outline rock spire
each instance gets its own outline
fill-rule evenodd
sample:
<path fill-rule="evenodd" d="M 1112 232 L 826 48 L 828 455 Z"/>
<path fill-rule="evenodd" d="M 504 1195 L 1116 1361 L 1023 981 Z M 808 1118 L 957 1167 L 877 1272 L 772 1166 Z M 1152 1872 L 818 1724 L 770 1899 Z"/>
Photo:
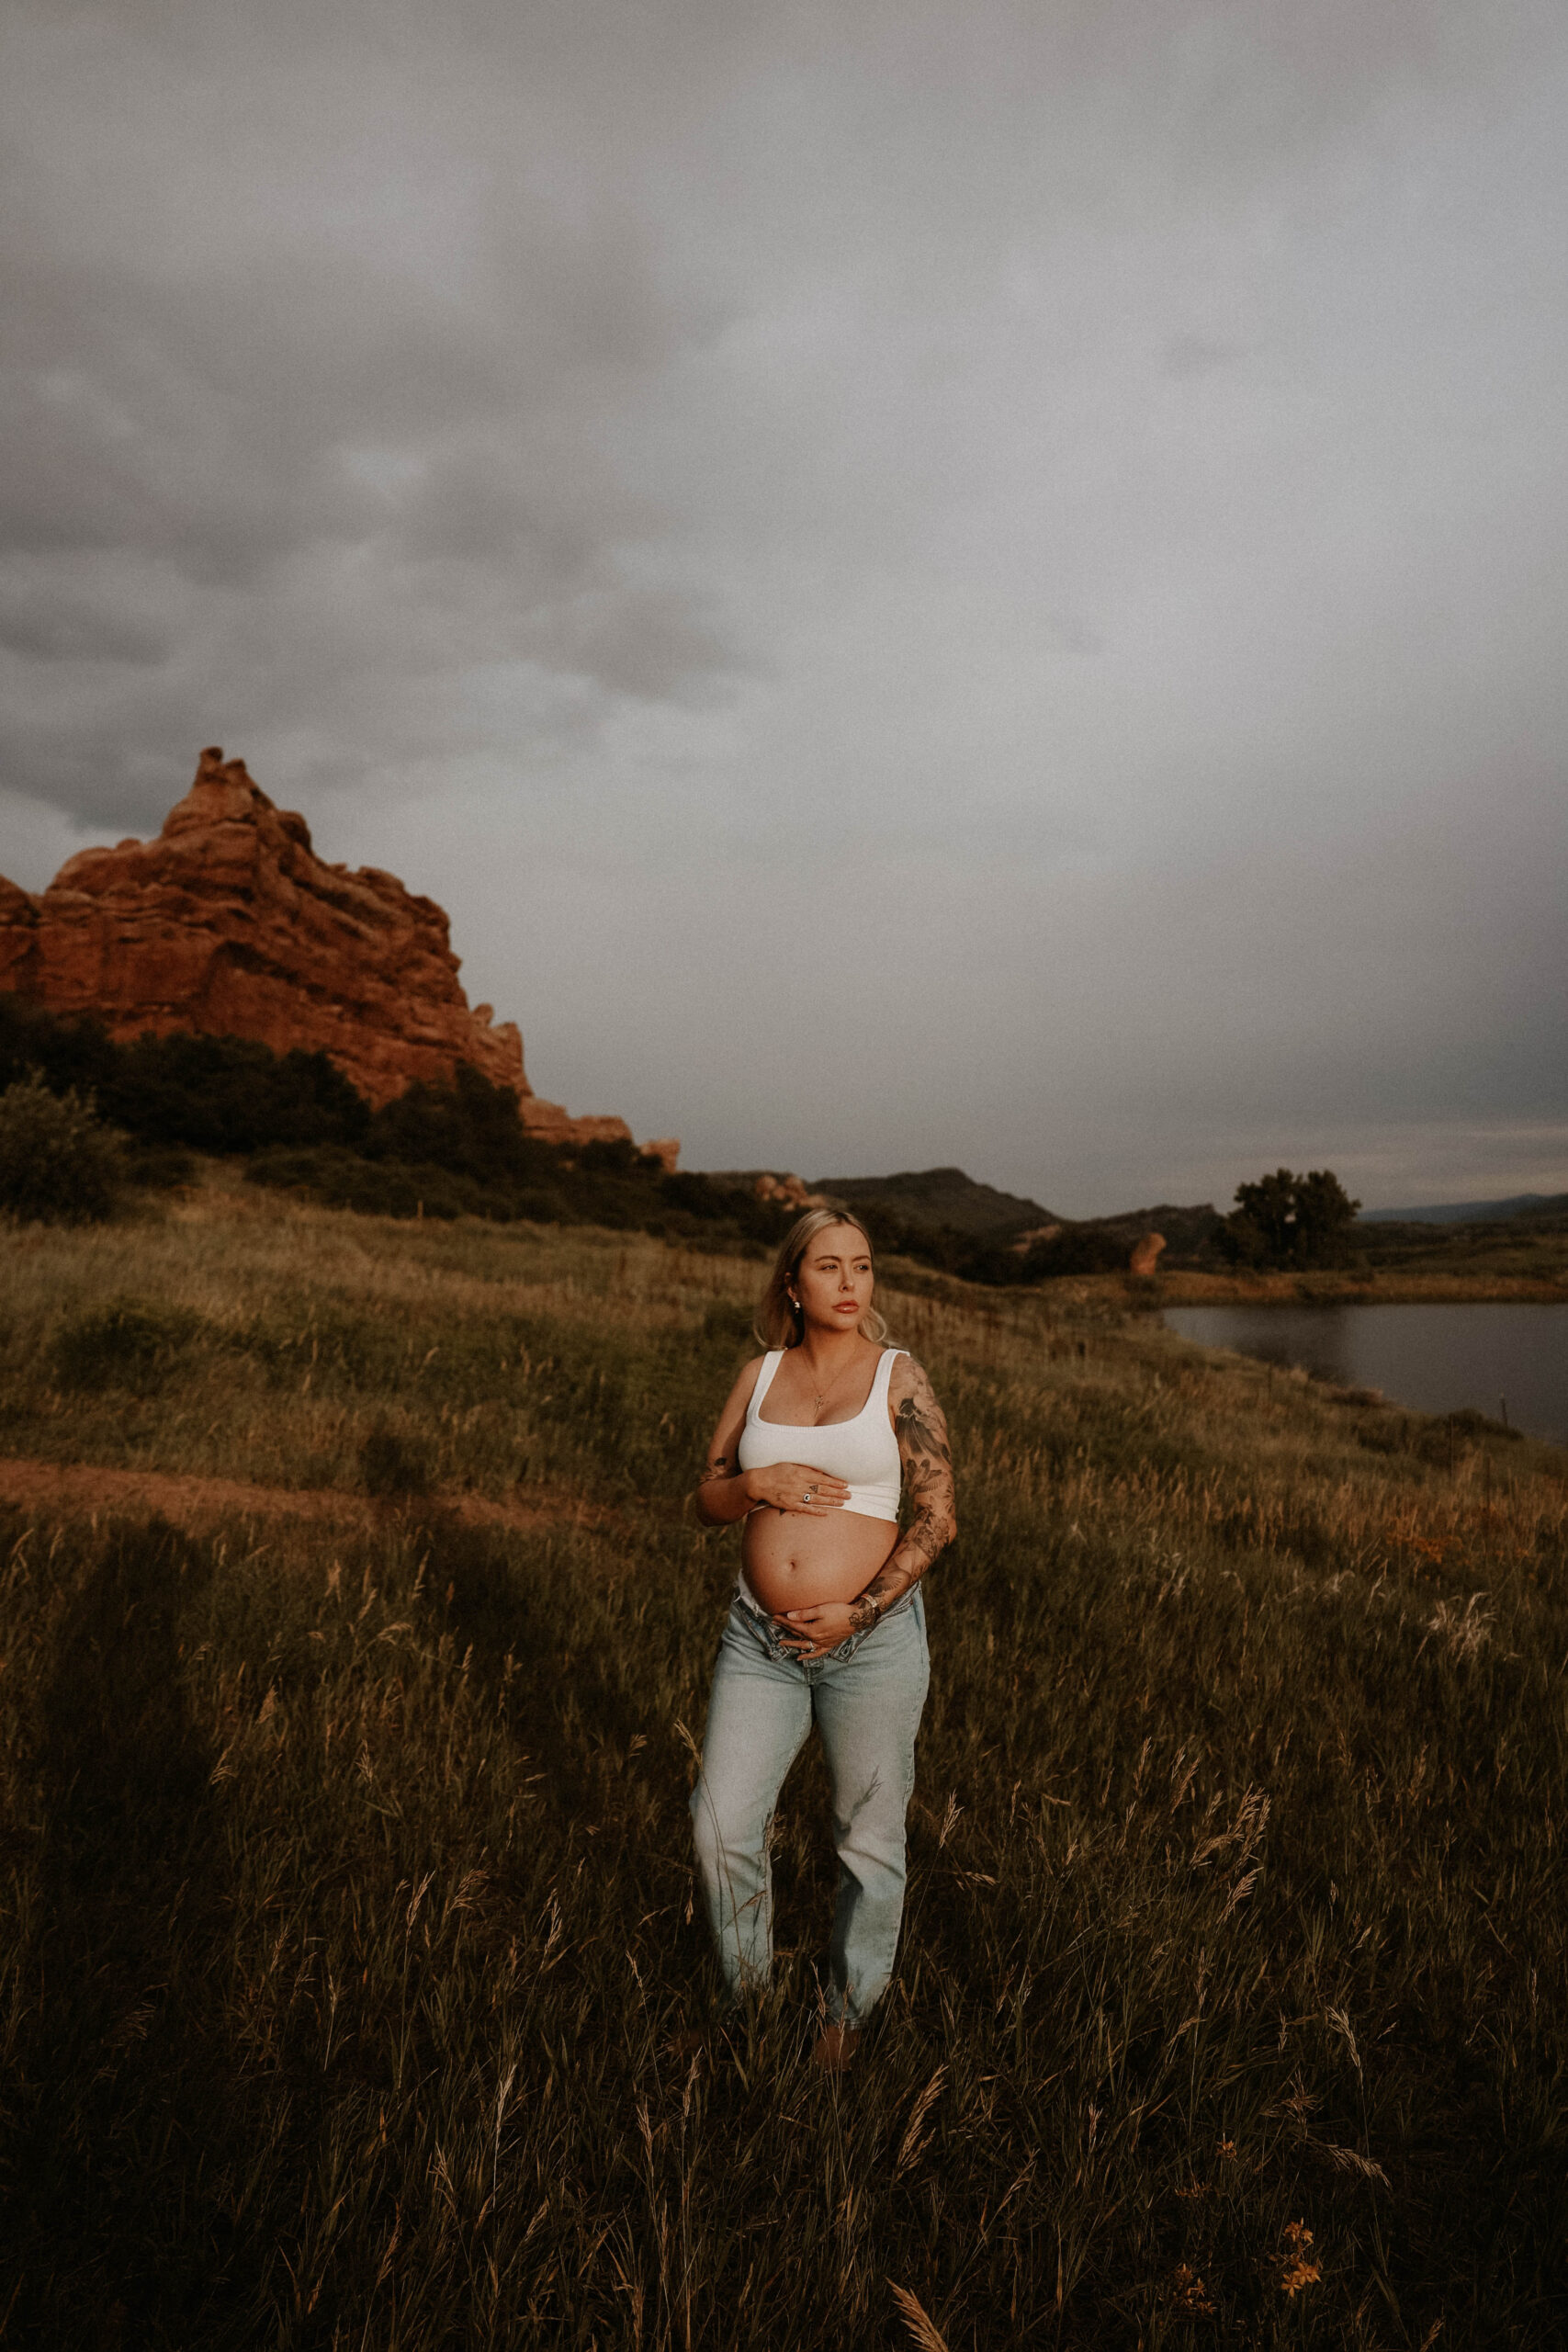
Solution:
<path fill-rule="evenodd" d="M 525 1128 L 543 1139 L 566 1145 L 631 1138 L 619 1117 L 576 1117 L 535 1095 L 525 1073 L 521 1032 L 484 1005 L 468 1007 L 444 910 L 384 871 L 327 864 L 316 856 L 304 818 L 277 808 L 236 760 L 214 746 L 202 752 L 192 789 L 169 813 L 157 839 L 81 852 L 36 896 L 0 877 L 0 987 L 17 989 L 61 1016 L 96 1014 L 117 1040 L 183 1030 L 256 1038 L 276 1051 L 321 1049 L 373 1103 L 388 1101 L 415 1079 L 440 1083 L 465 1061 L 517 1093 Z M 673 1167 L 679 1146 L 668 1139 L 644 1148 Z"/>

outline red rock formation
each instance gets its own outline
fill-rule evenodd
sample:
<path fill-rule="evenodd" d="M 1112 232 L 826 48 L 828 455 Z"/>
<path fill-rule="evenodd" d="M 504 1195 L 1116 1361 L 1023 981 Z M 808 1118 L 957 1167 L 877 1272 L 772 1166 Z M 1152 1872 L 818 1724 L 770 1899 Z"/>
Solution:
<path fill-rule="evenodd" d="M 1156 1273 L 1160 1256 L 1167 1247 L 1165 1238 L 1156 1232 L 1151 1231 L 1141 1238 L 1132 1250 L 1129 1261 L 1129 1271 L 1132 1275 L 1139 1277 L 1150 1277 Z"/>
<path fill-rule="evenodd" d="M 803 1212 L 807 1209 L 840 1205 L 822 1193 L 808 1191 L 800 1176 L 791 1173 L 780 1174 L 765 1171 L 757 1177 L 752 1188 L 754 1197 L 760 1201 L 795 1208 Z"/>
<path fill-rule="evenodd" d="M 521 1034 L 513 1023 L 495 1023 L 491 1006 L 468 1007 L 443 909 L 378 869 L 350 870 L 317 858 L 303 818 L 278 810 L 238 761 L 213 748 L 203 752 L 191 792 L 171 810 L 156 841 L 85 851 L 69 860 L 46 891 L 33 897 L 0 876 L 0 987 L 17 989 L 60 1015 L 97 1014 L 117 1040 L 186 1030 L 260 1039 L 276 1051 L 322 1049 L 368 1099 L 380 1104 L 416 1079 L 443 1082 L 465 1061 L 518 1093 L 524 1126 L 545 1140 L 570 1145 L 631 1138 L 619 1117 L 575 1118 L 535 1095 L 525 1075 Z M 679 1146 L 667 1138 L 647 1148 L 672 1168 Z"/>

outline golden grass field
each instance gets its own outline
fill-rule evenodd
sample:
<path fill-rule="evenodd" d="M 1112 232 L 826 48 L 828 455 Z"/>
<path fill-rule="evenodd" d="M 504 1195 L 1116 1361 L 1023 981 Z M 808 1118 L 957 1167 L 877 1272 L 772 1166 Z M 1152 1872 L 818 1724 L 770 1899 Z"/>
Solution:
<path fill-rule="evenodd" d="M 31 1227 L 6 1238 L 0 1321 L 6 2271 L 0 2343 L 59 2346 L 1553 2346 L 1565 2315 L 1564 1788 L 1568 1455 L 1443 1424 L 1179 1342 L 1116 1283 L 998 1295 L 892 1264 L 881 1304 L 935 1380 L 953 1428 L 962 1533 L 928 1584 L 934 1679 L 920 1747 L 905 1943 L 895 1989 L 853 2071 L 835 2083 L 807 2064 L 831 1890 L 821 1769 L 807 1752 L 778 1824 L 779 1983 L 754 2012 L 720 2016 L 694 1905 L 684 1805 L 734 1553 L 682 1508 L 712 1418 L 743 1352 L 757 1263 L 593 1230 L 393 1223 L 310 1210 L 211 1183 L 172 1210 L 81 1233 Z"/>

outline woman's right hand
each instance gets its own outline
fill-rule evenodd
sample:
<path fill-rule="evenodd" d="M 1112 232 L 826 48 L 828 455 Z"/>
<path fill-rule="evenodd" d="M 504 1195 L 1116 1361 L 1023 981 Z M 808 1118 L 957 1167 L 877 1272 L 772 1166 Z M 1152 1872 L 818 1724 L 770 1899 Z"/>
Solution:
<path fill-rule="evenodd" d="M 748 1493 L 754 1505 L 810 1516 L 824 1516 L 846 1504 L 851 1487 L 841 1479 L 798 1463 L 784 1463 L 743 1473 Z"/>

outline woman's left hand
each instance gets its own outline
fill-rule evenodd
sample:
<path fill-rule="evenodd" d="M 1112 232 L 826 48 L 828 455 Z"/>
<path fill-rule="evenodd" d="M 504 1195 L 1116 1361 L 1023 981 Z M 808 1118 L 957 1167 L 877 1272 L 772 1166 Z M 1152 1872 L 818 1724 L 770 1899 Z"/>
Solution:
<path fill-rule="evenodd" d="M 853 1602 L 829 1602 L 778 1614 L 774 1620 L 784 1640 L 802 1662 L 824 1656 L 856 1632 Z"/>

